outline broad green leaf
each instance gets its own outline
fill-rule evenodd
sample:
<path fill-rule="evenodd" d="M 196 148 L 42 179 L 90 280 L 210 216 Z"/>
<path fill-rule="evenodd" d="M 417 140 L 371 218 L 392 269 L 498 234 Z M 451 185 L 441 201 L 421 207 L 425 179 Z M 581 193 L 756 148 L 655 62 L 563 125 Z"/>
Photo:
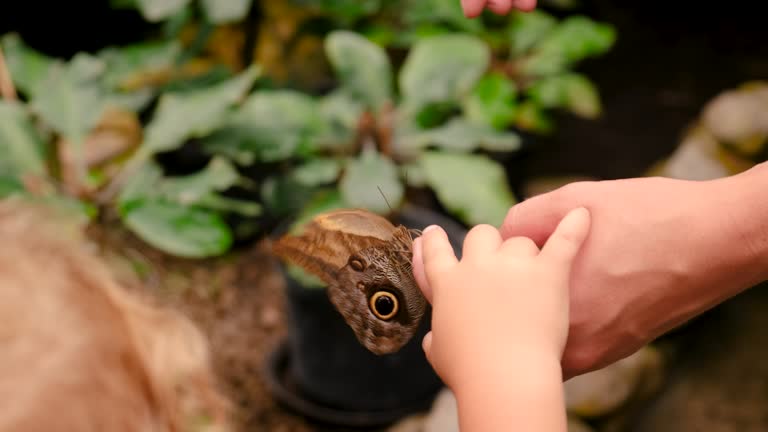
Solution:
<path fill-rule="evenodd" d="M 247 15 L 253 0 L 201 0 L 202 6 L 209 21 L 216 24 L 222 24 L 241 20 Z"/>
<path fill-rule="evenodd" d="M 349 147 L 354 139 L 359 120 L 365 108 L 359 100 L 356 100 L 346 92 L 342 90 L 337 90 L 325 96 L 320 100 L 319 109 L 323 126 L 317 143 L 320 148 L 333 149 L 344 149 Z"/>
<path fill-rule="evenodd" d="M 586 77 L 580 74 L 571 73 L 543 78 L 533 84 L 528 90 L 529 97 L 541 106 L 547 108 L 565 108 L 577 115 L 587 118 L 595 118 L 599 116 L 601 111 L 601 104 L 597 89 Z"/>
<path fill-rule="evenodd" d="M 325 41 L 325 52 L 338 75 L 342 84 L 349 94 L 365 103 L 371 109 L 378 110 L 386 103 L 392 100 L 392 89 L 393 81 L 391 64 L 384 49 L 354 32 L 342 30 L 338 30 L 329 34 Z"/>
<path fill-rule="evenodd" d="M 514 119 L 517 91 L 515 84 L 503 75 L 494 73 L 485 76 L 478 83 L 464 103 L 464 112 L 469 120 L 476 123 L 490 126 L 497 129 L 506 129 Z"/>
<path fill-rule="evenodd" d="M 488 157 L 482 155 L 433 152 L 426 152 L 421 160 L 428 181 L 443 206 L 469 226 L 481 224 L 501 225 L 509 209 L 516 201 L 509 187 L 507 178 L 502 166 Z"/>
<path fill-rule="evenodd" d="M 449 151 L 469 153 L 477 149 L 508 152 L 517 150 L 521 143 L 520 138 L 517 134 L 510 132 L 500 132 L 490 127 L 470 122 L 462 118 L 454 118 L 441 127 L 418 132 L 400 137 L 403 141 L 402 145 L 408 148 L 410 153 L 415 149 L 421 149 L 433 146 Z"/>
<path fill-rule="evenodd" d="M 163 177 L 161 168 L 154 162 L 146 163 L 138 173 L 132 177 L 122 190 L 118 200 L 120 211 L 124 214 L 129 213 L 134 205 L 149 200 L 159 200 L 188 207 L 193 206 L 212 210 L 231 211 L 247 215 L 257 215 L 260 211 L 260 206 L 256 203 L 234 199 L 222 196 L 216 193 L 242 183 L 242 178 L 232 165 L 223 158 L 214 157 L 205 168 L 196 173 L 184 176 Z"/>
<path fill-rule="evenodd" d="M 236 170 L 229 162 L 222 158 L 214 157 L 205 168 L 198 172 L 190 175 L 164 178 L 160 186 L 163 196 L 168 200 L 184 205 L 194 205 L 198 204 L 207 196 L 216 191 L 223 191 L 239 183 L 240 175 Z"/>
<path fill-rule="evenodd" d="M 461 2 L 456 0 L 409 0 L 403 8 L 404 19 L 409 27 L 414 27 L 420 24 L 436 24 L 441 25 L 446 24 L 462 31 L 476 33 L 483 31 L 482 21 L 467 19 L 463 12 Z"/>
<path fill-rule="evenodd" d="M 108 47 L 99 52 L 99 56 L 106 64 L 106 70 L 104 76 L 104 84 L 111 89 L 119 89 L 125 86 L 129 80 L 143 73 L 154 72 L 172 66 L 181 53 L 181 44 L 175 40 L 158 42 L 142 43 L 121 47 Z"/>
<path fill-rule="evenodd" d="M 401 168 L 402 176 L 406 185 L 419 188 L 428 186 L 427 185 L 426 175 L 422 166 L 418 161 L 401 164 Z"/>
<path fill-rule="evenodd" d="M 343 200 L 354 207 L 364 208 L 376 213 L 385 214 L 390 211 L 390 204 L 393 209 L 399 206 L 404 197 L 404 187 L 399 178 L 398 168 L 392 160 L 371 149 L 366 149 L 355 159 L 350 160 L 347 164 L 339 185 Z"/>
<path fill-rule="evenodd" d="M 55 60 L 40 53 L 32 49 L 24 43 L 18 34 L 14 33 L 10 33 L 1 38 L 0 41 L 7 64 L 10 73 L 14 83 L 19 90 L 28 96 L 32 96 L 46 78 L 54 64 L 60 64 L 60 60 Z"/>
<path fill-rule="evenodd" d="M 134 204 L 131 208 L 123 217 L 123 221 L 128 228 L 148 244 L 169 254 L 187 258 L 201 258 L 220 255 L 228 251 L 233 242 L 233 236 L 229 228 L 215 212 L 192 207 L 185 207 L 175 203 L 149 200 Z"/>
<path fill-rule="evenodd" d="M 557 24 L 556 18 L 539 9 L 529 12 L 514 12 L 508 28 L 508 33 L 510 44 L 510 53 L 513 59 L 527 52 L 545 37 L 550 34 Z"/>
<path fill-rule="evenodd" d="M 424 39 L 416 43 L 407 58 L 400 72 L 399 81 L 401 91 L 408 104 L 418 107 L 428 103 L 457 101 L 470 92 L 489 65 L 490 57 L 489 49 L 481 39 L 465 34 L 447 34 Z"/>
<path fill-rule="evenodd" d="M 191 0 L 137 0 L 140 12 L 147 21 L 154 22 L 158 22 L 171 17 L 177 13 L 188 4 Z"/>
<path fill-rule="evenodd" d="M 527 100 L 519 105 L 517 111 L 515 121 L 515 125 L 519 128 L 523 130 L 536 133 L 547 134 L 552 132 L 554 128 L 554 122 L 539 104 L 532 100 Z"/>
<path fill-rule="evenodd" d="M 209 193 L 200 198 L 197 203 L 199 207 L 222 212 L 236 213 L 245 216 L 258 216 L 262 211 L 262 207 L 259 203 L 231 198 L 217 194 Z"/>
<path fill-rule="evenodd" d="M 39 176 L 45 176 L 47 171 L 45 163 L 46 157 L 45 143 L 33 124 L 31 119 L 26 110 L 19 104 L 0 100 L 0 156 L 0 175 L 19 177 L 28 174 Z"/>
<path fill-rule="evenodd" d="M 142 150 L 145 154 L 152 154 L 172 150 L 181 146 L 186 139 L 205 136 L 223 124 L 231 107 L 247 93 L 253 84 L 259 72 L 257 68 L 252 66 L 234 78 L 207 88 L 181 93 L 167 93 L 161 96 L 158 106 L 153 118 L 146 128 Z"/>
<path fill-rule="evenodd" d="M 317 187 L 305 185 L 300 183 L 291 175 L 283 175 L 266 178 L 262 183 L 260 190 L 261 200 L 265 207 L 269 209 L 270 214 L 281 218 L 290 217 L 300 211 L 306 203 L 317 191 Z"/>
<path fill-rule="evenodd" d="M 40 83 L 32 98 L 30 106 L 50 127 L 77 146 L 81 145 L 85 137 L 100 119 L 106 106 L 106 99 L 104 90 L 101 86 L 99 80 L 105 69 L 104 61 L 85 53 L 79 53 L 67 64 L 54 64 L 45 80 Z"/>
<path fill-rule="evenodd" d="M 158 198 L 161 193 L 159 186 L 163 176 L 162 168 L 157 163 L 150 161 L 141 166 L 134 175 L 129 178 L 120 191 L 117 199 L 119 212 L 124 215 L 129 211 L 131 206 L 136 203 L 151 198 Z"/>
<path fill-rule="evenodd" d="M 608 51 L 616 41 L 616 31 L 611 25 L 594 22 L 586 17 L 577 15 L 567 18 L 554 29 L 547 37 L 538 44 L 530 58 L 520 65 L 521 72 L 530 75 L 541 76 L 554 74 L 562 71 L 567 67 L 587 58 L 600 55 Z"/>
<path fill-rule="evenodd" d="M 338 177 L 341 170 L 341 166 L 338 160 L 326 158 L 317 158 L 310 161 L 294 169 L 292 173 L 293 178 L 299 183 L 306 186 L 317 186 L 334 182 Z"/>
<path fill-rule="evenodd" d="M 316 102 L 310 97 L 297 91 L 285 90 L 255 91 L 227 121 L 222 129 L 215 134 L 219 136 L 214 141 L 206 143 L 207 152 L 239 155 L 240 162 L 271 161 L 283 160 L 295 155 L 307 147 L 311 147 L 310 139 L 318 129 L 321 122 Z"/>

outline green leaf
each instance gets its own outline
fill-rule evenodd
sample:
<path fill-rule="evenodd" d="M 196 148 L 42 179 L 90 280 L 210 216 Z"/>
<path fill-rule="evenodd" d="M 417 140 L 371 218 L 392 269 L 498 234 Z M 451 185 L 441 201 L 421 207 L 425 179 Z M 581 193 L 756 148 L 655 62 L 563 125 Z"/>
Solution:
<path fill-rule="evenodd" d="M 229 119 L 213 141 L 206 142 L 205 147 L 208 152 L 238 156 L 239 162 L 252 163 L 258 160 L 267 162 L 283 160 L 295 155 L 312 144 L 310 140 L 319 128 L 321 121 L 316 102 L 310 97 L 297 91 L 283 90 L 255 91 Z"/>
<path fill-rule="evenodd" d="M 571 73 L 544 78 L 536 82 L 527 90 L 531 99 L 543 107 L 550 108 L 566 108 L 575 114 L 585 118 L 593 119 L 599 116 L 601 112 L 601 104 L 597 89 L 591 81 L 581 74 Z"/>
<path fill-rule="evenodd" d="M 318 147 L 326 149 L 330 149 L 339 150 L 347 148 L 351 145 L 356 133 L 358 124 L 365 107 L 360 101 L 355 99 L 342 89 L 337 90 L 323 97 L 320 101 L 319 109 L 323 126 L 317 140 Z"/>
<path fill-rule="evenodd" d="M 479 82 L 465 102 L 464 107 L 465 114 L 469 120 L 476 123 L 490 126 L 497 129 L 505 129 L 514 120 L 517 91 L 515 84 L 502 74 L 493 73 L 483 77 Z"/>
<path fill-rule="evenodd" d="M 253 0 L 201 0 L 203 9 L 209 21 L 216 24 L 222 24 L 242 20 L 247 15 Z"/>
<path fill-rule="evenodd" d="M 168 200 L 184 205 L 197 205 L 207 196 L 213 192 L 218 191 L 223 191 L 239 183 L 240 175 L 236 170 L 229 162 L 222 158 L 214 157 L 205 168 L 198 172 L 190 175 L 164 178 L 160 186 L 163 196 Z"/>
<path fill-rule="evenodd" d="M 159 185 L 163 177 L 163 172 L 161 166 L 154 162 L 147 162 L 139 168 L 135 174 L 129 178 L 120 191 L 117 201 L 118 205 L 118 209 L 122 215 L 127 213 L 132 205 L 139 201 L 143 201 L 149 198 L 158 198 L 161 193 Z"/>
<path fill-rule="evenodd" d="M 181 93 L 167 93 L 161 96 L 157 109 L 151 122 L 147 125 L 142 150 L 144 155 L 173 150 L 179 147 L 189 138 L 198 138 L 209 134 L 224 123 L 230 108 L 246 94 L 253 84 L 259 72 L 258 68 L 251 66 L 236 77 L 210 87 Z"/>
<path fill-rule="evenodd" d="M 173 16 L 190 3 L 190 0 L 137 0 L 140 11 L 145 19 L 151 22 L 158 22 Z"/>
<path fill-rule="evenodd" d="M 441 25 L 446 24 L 458 30 L 473 33 L 480 33 L 483 29 L 482 21 L 467 19 L 463 12 L 462 6 L 460 1 L 452 0 L 410 0 L 403 8 L 403 14 L 406 24 L 410 27 L 415 27 L 421 24 L 436 24 Z"/>
<path fill-rule="evenodd" d="M 243 184 L 243 179 L 233 166 L 225 159 L 214 156 L 205 168 L 196 173 L 184 176 L 168 177 L 163 177 L 162 169 L 154 162 L 146 163 L 142 168 L 123 188 L 118 199 L 118 207 L 123 214 L 129 213 L 135 204 L 149 200 L 159 200 L 188 207 L 192 206 L 222 211 L 232 211 L 247 215 L 257 215 L 260 211 L 260 206 L 255 203 L 225 197 L 215 193 L 224 191 L 233 186 Z"/>
<path fill-rule="evenodd" d="M 386 103 L 392 100 L 392 87 L 393 83 L 392 68 L 388 57 L 384 49 L 354 32 L 342 30 L 338 30 L 329 34 L 325 41 L 325 50 L 330 62 L 339 76 L 342 84 L 349 94 L 365 103 L 368 107 L 376 111 Z"/>
<path fill-rule="evenodd" d="M 552 132 L 554 128 L 554 124 L 552 120 L 542 108 L 539 104 L 532 100 L 527 100 L 519 105 L 515 121 L 516 126 L 520 129 L 536 133 L 547 134 Z"/>
<path fill-rule="evenodd" d="M 516 201 L 509 187 L 507 178 L 502 166 L 488 157 L 480 155 L 433 152 L 426 152 L 421 160 L 429 184 L 435 191 L 441 204 L 468 225 L 487 224 L 500 226 L 510 208 Z"/>
<path fill-rule="evenodd" d="M 222 254 L 230 248 L 233 242 L 233 236 L 229 228 L 215 212 L 192 207 L 185 207 L 178 204 L 161 201 L 145 201 L 134 204 L 129 211 L 123 216 L 123 220 L 127 227 L 144 241 L 156 248 L 173 255 L 189 258 L 203 258 Z"/>
<path fill-rule="evenodd" d="M 197 203 L 199 207 L 222 212 L 236 213 L 245 216 L 258 216 L 262 211 L 262 207 L 259 203 L 236 199 L 231 198 L 217 194 L 209 193 L 200 198 Z"/>
<path fill-rule="evenodd" d="M 554 30 L 557 24 L 556 18 L 538 9 L 530 12 L 515 12 L 512 16 L 508 29 L 508 33 L 510 44 L 510 53 L 512 58 L 520 56 L 527 52 Z"/>
<path fill-rule="evenodd" d="M 517 150 L 521 143 L 520 138 L 517 134 L 510 132 L 500 132 L 488 126 L 479 125 L 462 118 L 454 118 L 444 125 L 440 127 L 401 136 L 402 144 L 410 155 L 415 150 L 426 148 L 430 146 L 435 146 L 448 151 L 468 153 L 481 148 L 486 150 L 508 152 Z"/>
<path fill-rule="evenodd" d="M 309 161 L 293 170 L 292 175 L 295 180 L 299 183 L 306 186 L 317 186 L 334 182 L 338 177 L 341 170 L 341 165 L 337 160 L 328 158 L 317 158 Z"/>
<path fill-rule="evenodd" d="M 124 86 L 127 80 L 139 74 L 163 69 L 172 66 L 181 53 L 182 49 L 180 42 L 176 40 L 169 41 L 142 43 L 121 47 L 109 47 L 100 51 L 98 55 L 106 64 L 106 70 L 104 76 L 104 82 L 107 87 L 114 89 L 118 89 Z"/>
<path fill-rule="evenodd" d="M 344 201 L 354 207 L 364 208 L 380 214 L 385 214 L 390 211 L 389 205 L 397 209 L 404 197 L 404 187 L 399 178 L 398 169 L 393 161 L 372 149 L 365 149 L 358 158 L 350 160 L 346 166 L 345 171 L 340 181 L 339 186 Z"/>
<path fill-rule="evenodd" d="M 29 115 L 22 105 L 15 103 L 0 100 L 0 156 L 0 175 L 20 178 L 28 173 L 37 176 L 46 176 L 47 171 L 45 163 L 47 155 L 44 141 L 34 126 Z"/>
<path fill-rule="evenodd" d="M 458 101 L 470 92 L 489 65 L 491 52 L 482 40 L 466 34 L 446 34 L 421 40 L 414 45 L 401 70 L 399 78 L 401 92 L 409 105 L 420 107 L 428 103 Z"/>
<path fill-rule="evenodd" d="M 0 44 L 2 47 L 6 60 L 8 68 L 14 83 L 19 90 L 28 96 L 32 96 L 46 78 L 53 65 L 61 62 L 46 56 L 32 49 L 24 43 L 18 34 L 14 33 L 9 33 L 0 39 Z"/>
<path fill-rule="evenodd" d="M 100 79 L 105 69 L 104 61 L 85 53 L 77 53 L 69 64 L 54 64 L 45 80 L 40 83 L 32 98 L 30 106 L 50 127 L 70 141 L 76 146 L 80 146 L 89 132 L 99 121 L 106 106 L 105 90 L 100 86 Z"/>
<path fill-rule="evenodd" d="M 528 75 L 543 76 L 557 73 L 562 71 L 567 67 L 587 58 L 600 55 L 608 51 L 616 41 L 616 30 L 608 24 L 597 23 L 584 16 L 575 15 L 567 18 L 543 40 L 539 44 L 530 58 L 520 65 L 521 72 Z"/>

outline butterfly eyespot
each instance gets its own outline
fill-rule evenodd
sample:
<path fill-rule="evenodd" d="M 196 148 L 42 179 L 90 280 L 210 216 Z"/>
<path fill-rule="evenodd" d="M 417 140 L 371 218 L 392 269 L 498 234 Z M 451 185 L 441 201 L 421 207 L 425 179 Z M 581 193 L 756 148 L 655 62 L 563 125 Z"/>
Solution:
<path fill-rule="evenodd" d="M 399 309 L 399 303 L 397 297 L 392 293 L 385 291 L 378 291 L 371 296 L 369 306 L 374 315 L 378 318 L 385 321 L 390 319 L 396 315 Z"/>
<path fill-rule="evenodd" d="M 358 271 L 362 271 L 365 269 L 365 265 L 364 261 L 358 258 L 351 258 L 349 262 L 350 268 L 351 266 L 353 270 L 360 272 Z"/>

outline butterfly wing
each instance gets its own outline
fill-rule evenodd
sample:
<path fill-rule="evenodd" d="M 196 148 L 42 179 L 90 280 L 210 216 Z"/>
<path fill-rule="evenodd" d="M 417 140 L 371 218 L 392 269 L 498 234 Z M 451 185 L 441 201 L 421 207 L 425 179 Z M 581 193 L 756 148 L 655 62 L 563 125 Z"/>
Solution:
<path fill-rule="evenodd" d="M 276 255 L 301 267 L 306 271 L 313 274 L 328 284 L 338 280 L 338 271 L 345 266 L 350 255 L 369 247 L 392 239 L 395 228 L 388 220 L 374 213 L 359 209 L 341 209 L 320 214 L 305 225 L 299 233 L 286 235 L 280 238 L 273 246 L 273 250 Z"/>

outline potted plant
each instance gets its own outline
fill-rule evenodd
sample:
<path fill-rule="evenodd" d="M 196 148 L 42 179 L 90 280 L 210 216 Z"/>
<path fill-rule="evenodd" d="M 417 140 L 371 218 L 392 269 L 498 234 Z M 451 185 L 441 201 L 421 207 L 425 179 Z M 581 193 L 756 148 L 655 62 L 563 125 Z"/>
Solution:
<path fill-rule="evenodd" d="M 420 230 L 433 223 L 445 227 L 459 256 L 466 224 L 499 223 L 515 200 L 509 189 L 503 167 L 480 150 L 515 151 L 519 143 L 518 135 L 470 120 L 462 107 L 491 63 L 487 45 L 472 36 L 459 34 L 443 35 L 417 42 L 398 75 L 399 94 L 395 94 L 393 68 L 383 48 L 352 32 L 333 31 L 324 43 L 341 85 L 328 94 L 316 98 L 287 90 L 259 91 L 271 109 L 271 115 L 240 126 L 251 131 L 251 148 L 305 148 L 286 172 L 265 182 L 264 201 L 266 209 L 282 216 L 286 222 L 275 236 L 301 225 L 319 212 L 336 208 L 360 207 L 385 216 L 393 223 Z M 429 317 L 425 318 L 417 335 L 398 353 L 378 357 L 361 346 L 350 329 L 330 303 L 322 283 L 291 266 L 284 266 L 289 334 L 286 344 L 273 354 L 269 373 L 275 395 L 307 415 L 339 425 L 360 426 L 391 422 L 411 412 L 428 407 L 441 384 L 424 357 L 419 341 L 429 328 Z M 436 200 L 417 200 L 417 190 L 436 191 Z M 270 140 L 276 137 L 284 142 L 281 147 Z M 296 202 L 285 198 L 298 196 L 306 197 Z M 299 122 L 298 113 L 307 116 Z"/>

